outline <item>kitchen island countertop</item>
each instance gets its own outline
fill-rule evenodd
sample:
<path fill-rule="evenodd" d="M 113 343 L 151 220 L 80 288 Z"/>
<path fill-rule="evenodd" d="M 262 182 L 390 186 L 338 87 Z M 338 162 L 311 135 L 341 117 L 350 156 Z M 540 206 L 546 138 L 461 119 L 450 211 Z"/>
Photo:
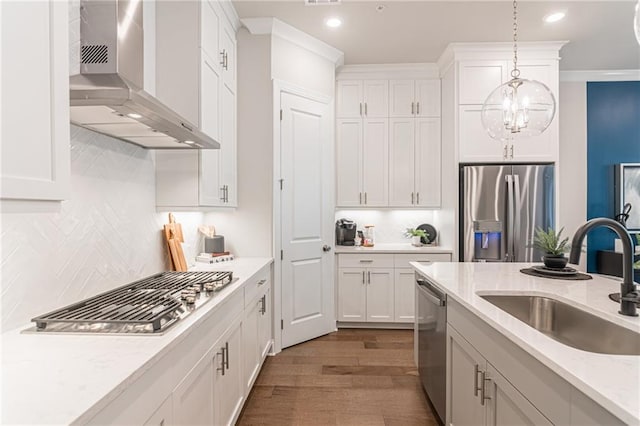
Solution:
<path fill-rule="evenodd" d="M 494 294 L 503 294 L 507 295 L 522 294 L 552 297 L 637 332 L 640 340 L 640 317 L 629 317 L 618 314 L 619 305 L 608 299 L 609 293 L 620 292 L 620 279 L 594 275 L 592 280 L 574 281 L 538 278 L 523 274 L 519 271 L 531 264 L 505 263 L 444 263 L 423 264 L 412 262 L 411 264 L 417 272 L 431 279 L 441 290 L 541 362 L 565 380 L 627 424 L 640 424 L 640 356 L 611 355 L 588 352 L 569 347 L 548 337 L 485 300 L 479 295 Z"/>
<path fill-rule="evenodd" d="M 249 279 L 272 262 L 272 258 L 239 258 L 233 261 L 208 265 L 198 264 L 193 270 L 232 271 L 238 280 L 224 288 L 211 300 L 160 335 L 86 334 L 22 333 L 23 329 L 32 328 L 32 324 L 2 334 L 2 399 L 0 424 L 59 424 L 86 423 L 120 394 L 147 370 L 188 336 L 193 326 L 200 323 L 207 317 L 224 301 L 243 288 Z"/>

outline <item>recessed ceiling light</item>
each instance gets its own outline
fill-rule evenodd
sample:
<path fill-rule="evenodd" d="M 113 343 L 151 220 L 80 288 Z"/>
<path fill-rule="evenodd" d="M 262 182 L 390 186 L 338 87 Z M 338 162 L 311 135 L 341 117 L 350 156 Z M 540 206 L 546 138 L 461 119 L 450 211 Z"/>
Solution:
<path fill-rule="evenodd" d="M 127 116 L 134 119 L 138 119 L 142 118 L 142 115 L 135 113 L 128 113 Z"/>
<path fill-rule="evenodd" d="M 557 12 L 551 13 L 547 15 L 543 18 L 544 22 L 548 23 L 552 23 L 557 22 L 561 20 L 566 16 L 565 12 L 559 11 L 561 12 Z"/>
<path fill-rule="evenodd" d="M 377 4 L 376 9 L 378 12 L 382 12 L 385 8 L 385 6 L 383 5 L 378 5 Z"/>
<path fill-rule="evenodd" d="M 325 25 L 331 28 L 336 28 L 341 26 L 342 25 L 342 21 L 339 18 L 333 17 L 331 18 L 330 18 L 325 21 Z"/>

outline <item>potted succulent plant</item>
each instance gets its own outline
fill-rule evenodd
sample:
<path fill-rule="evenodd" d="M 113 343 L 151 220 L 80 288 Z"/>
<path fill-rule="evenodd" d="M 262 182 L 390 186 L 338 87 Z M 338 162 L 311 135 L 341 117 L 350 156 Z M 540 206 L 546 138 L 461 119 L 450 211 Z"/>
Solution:
<path fill-rule="evenodd" d="M 412 241 L 412 245 L 416 246 L 420 246 L 422 245 L 421 241 L 422 237 L 426 239 L 428 237 L 428 233 L 425 231 L 421 229 L 407 228 L 405 235 L 406 237 L 410 237 Z"/>
<path fill-rule="evenodd" d="M 540 228 L 538 228 L 535 233 L 533 245 L 545 253 L 542 259 L 546 267 L 556 269 L 561 269 L 566 267 L 568 260 L 565 256 L 565 254 L 570 248 L 568 236 L 563 239 L 561 237 L 564 228 L 561 228 L 559 232 L 556 233 L 554 229 L 548 228 L 546 231 Z"/>

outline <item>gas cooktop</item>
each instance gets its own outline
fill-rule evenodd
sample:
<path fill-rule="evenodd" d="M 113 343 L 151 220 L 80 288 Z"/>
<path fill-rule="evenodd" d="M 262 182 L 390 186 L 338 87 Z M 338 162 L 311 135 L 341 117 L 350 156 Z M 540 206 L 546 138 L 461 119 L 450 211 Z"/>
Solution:
<path fill-rule="evenodd" d="M 161 334 L 174 324 L 213 298 L 216 292 L 235 281 L 231 272 L 162 272 L 56 310 L 32 319 L 36 325 L 35 332 L 82 333 L 116 333 Z"/>

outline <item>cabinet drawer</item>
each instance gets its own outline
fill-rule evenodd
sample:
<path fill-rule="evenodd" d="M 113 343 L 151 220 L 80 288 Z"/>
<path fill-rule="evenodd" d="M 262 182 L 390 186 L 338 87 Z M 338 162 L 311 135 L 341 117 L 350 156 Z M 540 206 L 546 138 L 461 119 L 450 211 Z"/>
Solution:
<path fill-rule="evenodd" d="M 451 262 L 451 254 L 445 253 L 430 253 L 428 254 L 398 254 L 394 255 L 395 268 L 410 268 L 409 262 Z"/>
<path fill-rule="evenodd" d="M 244 291 L 244 305 L 246 309 L 249 306 L 255 298 L 261 295 L 270 285 L 271 274 L 270 273 L 270 266 L 266 266 L 252 277 L 249 283 L 246 284 Z"/>
<path fill-rule="evenodd" d="M 381 267 L 390 268 L 394 267 L 394 261 L 393 254 L 339 254 L 339 267 Z"/>

